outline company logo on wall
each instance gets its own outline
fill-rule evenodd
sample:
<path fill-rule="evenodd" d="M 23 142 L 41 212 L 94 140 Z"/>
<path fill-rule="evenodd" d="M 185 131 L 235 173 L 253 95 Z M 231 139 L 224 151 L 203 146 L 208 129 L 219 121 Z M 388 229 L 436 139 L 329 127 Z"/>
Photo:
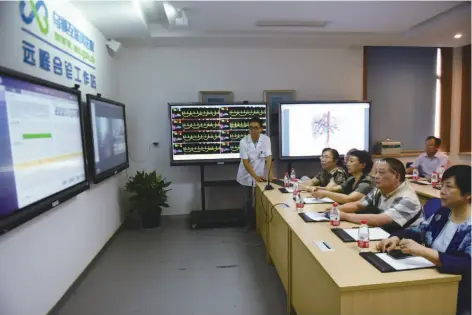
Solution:
<path fill-rule="evenodd" d="M 94 53 L 95 43 L 71 23 L 57 12 L 52 10 L 52 24 L 50 22 L 50 12 L 45 1 L 21 0 L 19 4 L 20 17 L 25 25 L 20 29 L 27 35 L 22 42 L 23 54 L 23 62 L 27 64 L 55 74 L 59 76 L 63 76 L 74 83 L 92 87 L 96 90 L 97 86 L 95 72 L 96 70 Z M 36 47 L 35 43 L 41 43 L 42 48 Z M 50 25 L 55 26 L 51 30 Z"/>

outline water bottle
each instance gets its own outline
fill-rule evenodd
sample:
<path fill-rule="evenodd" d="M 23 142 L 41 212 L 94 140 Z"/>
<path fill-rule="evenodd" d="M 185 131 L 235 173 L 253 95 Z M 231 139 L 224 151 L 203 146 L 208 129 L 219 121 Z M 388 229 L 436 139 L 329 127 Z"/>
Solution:
<path fill-rule="evenodd" d="M 437 172 L 433 172 L 431 176 L 431 181 L 432 187 L 436 187 L 438 183 L 438 174 Z"/>
<path fill-rule="evenodd" d="M 369 233 L 369 229 L 367 225 L 367 221 L 363 220 L 361 222 L 361 226 L 359 227 L 358 236 L 358 240 L 357 242 L 359 251 L 363 252 L 369 250 L 369 239 L 370 241 Z"/>
<path fill-rule="evenodd" d="M 290 179 L 292 182 L 296 180 L 296 174 L 294 168 L 292 168 L 290 175 Z"/>
<path fill-rule="evenodd" d="M 293 186 L 293 196 L 295 197 L 298 192 L 302 190 L 299 189 L 299 184 L 298 182 L 294 182 L 292 188 Z"/>
<path fill-rule="evenodd" d="M 442 178 L 445 171 L 445 167 L 442 165 L 440 166 L 439 166 L 437 170 L 438 176 L 438 182 L 441 183 L 442 183 Z"/>
<path fill-rule="evenodd" d="M 412 178 L 414 181 L 418 181 L 419 179 L 419 173 L 418 169 L 414 168 L 416 169 L 413 169 Z"/>
<path fill-rule="evenodd" d="M 284 187 L 289 187 L 290 185 L 290 181 L 289 177 L 288 172 L 286 172 L 284 178 Z"/>
<path fill-rule="evenodd" d="M 330 211 L 330 225 L 333 226 L 339 226 L 340 224 L 340 213 L 338 209 L 338 203 L 334 202 L 336 203 L 333 203 L 333 206 Z"/>
<path fill-rule="evenodd" d="M 296 195 L 295 199 L 296 205 L 296 210 L 298 211 L 302 211 L 304 207 L 304 204 L 303 199 L 301 195 L 301 191 L 300 190 L 296 190 Z"/>

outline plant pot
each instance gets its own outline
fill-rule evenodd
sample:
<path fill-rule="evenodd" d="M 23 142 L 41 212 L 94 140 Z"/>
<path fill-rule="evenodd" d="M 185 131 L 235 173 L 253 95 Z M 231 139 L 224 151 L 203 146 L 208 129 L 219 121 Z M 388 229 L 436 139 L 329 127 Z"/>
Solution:
<path fill-rule="evenodd" d="M 151 229 L 159 227 L 161 222 L 161 212 L 159 211 L 154 210 L 152 211 L 146 211 L 141 218 L 142 228 L 147 229 Z"/>

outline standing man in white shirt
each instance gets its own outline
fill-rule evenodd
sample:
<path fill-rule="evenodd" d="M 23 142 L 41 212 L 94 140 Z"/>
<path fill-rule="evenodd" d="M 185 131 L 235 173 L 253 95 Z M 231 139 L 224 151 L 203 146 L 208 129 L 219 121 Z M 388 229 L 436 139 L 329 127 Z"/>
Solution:
<path fill-rule="evenodd" d="M 273 178 L 271 165 L 272 161 L 271 143 L 270 138 L 262 133 L 263 129 L 263 123 L 261 119 L 257 117 L 253 117 L 249 122 L 249 127 L 250 133 L 240 141 L 240 156 L 241 160 L 238 171 L 237 177 L 237 181 L 242 185 L 245 190 L 245 204 L 244 209 L 246 217 L 247 227 L 249 229 L 255 229 L 256 219 L 253 202 L 254 198 L 254 189 L 256 182 L 262 182 L 266 181 L 265 171 L 266 165 L 269 172 L 269 179 Z"/>

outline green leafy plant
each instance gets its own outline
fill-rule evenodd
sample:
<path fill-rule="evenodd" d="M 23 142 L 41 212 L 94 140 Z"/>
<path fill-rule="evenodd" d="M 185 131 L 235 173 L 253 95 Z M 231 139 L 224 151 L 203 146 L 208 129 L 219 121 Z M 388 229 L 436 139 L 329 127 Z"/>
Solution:
<path fill-rule="evenodd" d="M 167 192 L 172 189 L 168 189 L 172 182 L 168 182 L 154 171 L 149 173 L 138 171 L 135 176 L 129 178 L 125 186 L 125 190 L 131 194 L 129 198 L 131 208 L 131 212 L 137 211 L 142 220 L 146 222 L 146 219 L 158 217 L 159 222 L 163 207 L 169 208 Z"/>

